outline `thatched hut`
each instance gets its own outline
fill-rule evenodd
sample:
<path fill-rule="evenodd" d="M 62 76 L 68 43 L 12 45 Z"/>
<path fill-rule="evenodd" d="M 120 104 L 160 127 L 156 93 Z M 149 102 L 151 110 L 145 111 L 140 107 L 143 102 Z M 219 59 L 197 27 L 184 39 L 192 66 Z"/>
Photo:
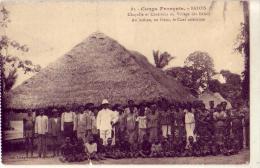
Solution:
<path fill-rule="evenodd" d="M 209 101 L 214 101 L 215 107 L 217 104 L 221 104 L 220 103 L 225 101 L 227 104 L 227 109 L 231 109 L 232 107 L 232 106 L 230 102 L 224 98 L 217 92 L 214 93 L 208 90 L 207 89 L 204 93 L 199 96 L 199 100 L 203 101 L 204 105 L 205 103 L 206 108 L 210 108 L 209 105 Z"/>
<path fill-rule="evenodd" d="M 9 92 L 7 104 L 8 108 L 16 109 L 39 108 L 43 108 L 51 106 L 64 106 L 67 104 L 74 104 L 83 105 L 90 103 L 100 104 L 103 98 L 107 98 L 112 104 L 117 103 L 126 104 L 128 99 L 133 99 L 137 103 L 144 101 L 154 101 L 163 97 L 170 101 L 180 101 L 182 102 L 191 101 L 195 98 L 180 84 L 161 70 L 156 68 L 148 62 L 144 56 L 136 52 L 130 51 L 126 49 L 116 41 L 101 33 L 94 33 L 77 45 L 70 51 L 60 58 L 43 69 L 38 73 Z"/>

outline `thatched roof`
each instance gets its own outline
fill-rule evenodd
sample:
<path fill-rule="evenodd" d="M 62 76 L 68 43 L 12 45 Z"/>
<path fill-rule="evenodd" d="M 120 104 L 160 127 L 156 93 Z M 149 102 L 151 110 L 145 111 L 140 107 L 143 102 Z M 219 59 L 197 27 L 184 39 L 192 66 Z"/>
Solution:
<path fill-rule="evenodd" d="M 17 109 L 32 108 L 38 108 L 50 106 L 63 106 L 67 104 L 77 104 L 82 105 L 90 103 L 100 104 L 103 98 L 108 99 L 112 104 L 117 103 L 126 104 L 128 99 L 132 99 L 138 103 L 144 100 L 149 101 L 155 100 L 163 97 L 171 101 L 177 101 L 186 102 L 194 99 L 188 91 L 180 84 L 161 70 L 156 68 L 148 62 L 144 56 L 136 52 L 126 50 L 124 47 L 109 37 L 101 33 L 94 33 L 82 42 L 77 45 L 70 51 L 53 63 L 52 63 L 38 73 L 15 88 L 11 90 L 8 96 L 8 107 Z"/>
<path fill-rule="evenodd" d="M 220 95 L 218 92 L 213 93 L 213 92 L 206 90 L 208 91 L 206 91 L 202 94 L 199 96 L 199 100 L 203 101 L 204 105 L 205 103 L 206 108 L 210 108 L 209 105 L 209 101 L 214 101 L 215 106 L 220 103 L 224 101 L 227 102 L 227 109 L 228 109 L 232 108 L 231 103 Z"/>

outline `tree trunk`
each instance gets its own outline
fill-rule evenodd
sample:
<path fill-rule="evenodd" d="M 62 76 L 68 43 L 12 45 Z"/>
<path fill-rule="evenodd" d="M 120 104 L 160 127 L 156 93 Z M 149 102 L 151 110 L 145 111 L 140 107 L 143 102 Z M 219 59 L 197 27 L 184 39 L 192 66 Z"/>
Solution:
<path fill-rule="evenodd" d="M 243 98 L 249 100 L 250 95 L 250 87 L 249 89 L 250 81 L 250 43 L 249 36 L 250 38 L 250 33 L 249 28 L 250 30 L 249 23 L 249 2 L 247 1 L 243 1 L 242 3 L 243 7 L 244 19 L 244 26 L 245 35 L 244 33 L 245 40 L 244 53 L 244 57 L 245 59 L 244 64 L 245 68 L 244 73 L 243 87 L 242 94 Z"/>

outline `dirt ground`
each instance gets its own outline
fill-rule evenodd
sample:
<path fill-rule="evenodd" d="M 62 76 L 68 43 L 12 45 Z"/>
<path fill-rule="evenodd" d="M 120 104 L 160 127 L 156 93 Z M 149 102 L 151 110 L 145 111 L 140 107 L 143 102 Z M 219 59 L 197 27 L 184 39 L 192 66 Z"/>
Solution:
<path fill-rule="evenodd" d="M 250 154 L 249 150 L 245 149 L 246 150 L 242 150 L 239 154 L 230 156 L 225 156 L 221 155 L 217 156 L 197 157 L 190 157 L 168 158 L 148 158 L 124 159 L 116 160 L 110 159 L 99 161 L 92 161 L 92 164 L 245 164 L 249 162 L 249 154 Z M 37 158 L 36 155 L 32 158 L 25 158 L 24 154 L 20 152 L 10 152 L 3 154 L 2 160 L 4 164 L 18 165 L 35 164 L 69 164 L 60 162 L 58 157 L 53 158 L 49 157 L 44 159 L 40 158 Z M 80 162 L 69 163 L 72 164 L 89 164 L 89 161 L 83 161 L 85 162 Z"/>

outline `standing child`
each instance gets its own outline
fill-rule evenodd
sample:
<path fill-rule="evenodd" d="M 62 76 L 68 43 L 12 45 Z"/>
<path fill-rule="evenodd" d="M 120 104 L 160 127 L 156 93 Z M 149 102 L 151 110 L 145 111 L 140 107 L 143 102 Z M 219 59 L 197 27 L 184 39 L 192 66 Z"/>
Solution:
<path fill-rule="evenodd" d="M 145 109 L 143 108 L 145 107 L 141 107 L 139 113 L 139 115 L 136 119 L 136 120 L 138 123 L 138 142 L 141 143 L 143 139 L 144 135 L 146 135 L 147 123 L 147 118 L 144 114 Z"/>

